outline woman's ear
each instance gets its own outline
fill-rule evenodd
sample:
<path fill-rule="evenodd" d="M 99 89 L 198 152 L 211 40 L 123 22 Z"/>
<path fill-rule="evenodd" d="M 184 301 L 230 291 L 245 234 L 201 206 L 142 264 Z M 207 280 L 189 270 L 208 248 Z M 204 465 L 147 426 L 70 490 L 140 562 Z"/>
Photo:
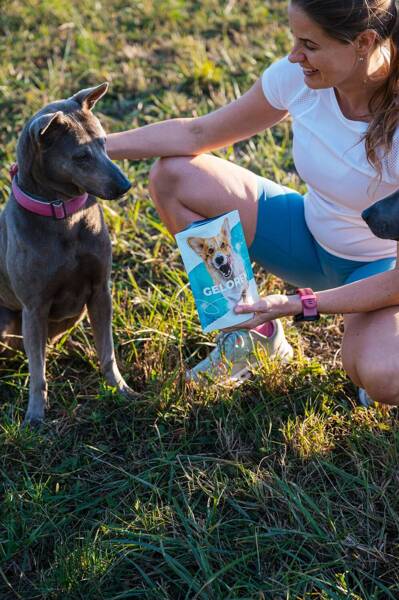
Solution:
<path fill-rule="evenodd" d="M 377 32 L 371 29 L 367 29 L 358 35 L 355 41 L 355 47 L 357 52 L 360 57 L 366 58 L 375 47 L 378 37 Z"/>

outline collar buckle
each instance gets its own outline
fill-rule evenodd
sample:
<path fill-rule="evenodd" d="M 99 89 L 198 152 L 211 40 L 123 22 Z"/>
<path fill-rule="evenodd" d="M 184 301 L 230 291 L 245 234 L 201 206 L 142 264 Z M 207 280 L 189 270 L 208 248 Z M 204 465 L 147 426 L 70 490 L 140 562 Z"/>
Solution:
<path fill-rule="evenodd" d="M 57 220 L 61 220 L 67 218 L 67 214 L 64 202 L 61 200 L 51 201 L 50 204 L 53 218 Z"/>

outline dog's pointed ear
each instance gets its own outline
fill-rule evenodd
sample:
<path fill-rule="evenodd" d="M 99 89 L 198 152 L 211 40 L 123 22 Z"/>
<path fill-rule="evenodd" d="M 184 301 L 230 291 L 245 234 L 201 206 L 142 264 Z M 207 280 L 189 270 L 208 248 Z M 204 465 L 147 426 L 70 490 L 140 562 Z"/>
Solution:
<path fill-rule="evenodd" d="M 108 82 L 104 82 L 98 86 L 90 88 L 84 89 L 76 93 L 71 99 L 81 105 L 82 109 L 91 110 L 100 98 L 105 95 L 107 91 L 109 86 Z"/>
<path fill-rule="evenodd" d="M 226 237 L 229 237 L 230 233 L 230 228 L 228 218 L 226 217 L 224 221 L 221 229 L 221 233 Z"/>
<path fill-rule="evenodd" d="M 205 242 L 203 238 L 195 237 L 191 237 L 187 239 L 188 246 L 189 245 L 197 254 L 201 255 L 203 251 L 205 246 Z"/>
<path fill-rule="evenodd" d="M 31 123 L 29 127 L 29 132 L 31 136 L 35 141 L 39 143 L 43 138 L 44 135 L 50 131 L 51 128 L 62 123 L 64 119 L 64 115 L 61 110 L 56 112 L 43 115 L 41 115 L 35 118 Z"/>

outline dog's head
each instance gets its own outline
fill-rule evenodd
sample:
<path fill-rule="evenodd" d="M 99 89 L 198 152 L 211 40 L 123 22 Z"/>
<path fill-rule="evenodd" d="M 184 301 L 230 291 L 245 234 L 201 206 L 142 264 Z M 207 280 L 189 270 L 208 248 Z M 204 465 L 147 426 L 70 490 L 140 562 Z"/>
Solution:
<path fill-rule="evenodd" d="M 231 243 L 230 230 L 227 217 L 223 223 L 220 233 L 216 236 L 207 238 L 195 237 L 190 237 L 187 241 L 190 247 L 202 258 L 209 270 L 219 273 L 222 277 L 226 279 L 230 277 L 233 271 L 233 253 Z"/>
<path fill-rule="evenodd" d="M 399 241 L 399 191 L 396 191 L 391 195 L 377 202 L 362 212 L 362 218 L 364 219 L 374 235 L 380 238 L 395 240 Z"/>
<path fill-rule="evenodd" d="M 28 169 L 30 176 L 43 187 L 52 189 L 64 195 L 72 197 L 86 192 L 105 199 L 115 199 L 127 192 L 131 185 L 120 169 L 108 158 L 105 149 L 105 133 L 98 119 L 94 116 L 92 109 L 96 103 L 107 91 L 108 84 L 104 83 L 96 87 L 82 90 L 68 99 L 52 103 L 40 111 L 27 123 L 22 132 L 18 143 L 17 158 L 20 171 Z"/>

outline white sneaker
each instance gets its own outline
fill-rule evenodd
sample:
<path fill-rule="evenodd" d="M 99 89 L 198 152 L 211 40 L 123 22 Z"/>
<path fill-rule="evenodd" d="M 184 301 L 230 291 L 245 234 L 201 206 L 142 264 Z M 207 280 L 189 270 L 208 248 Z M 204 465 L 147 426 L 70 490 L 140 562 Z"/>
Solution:
<path fill-rule="evenodd" d="M 248 330 L 242 329 L 227 333 L 222 333 L 217 337 L 216 346 L 206 358 L 186 373 L 186 381 L 196 381 L 205 376 L 227 383 L 241 383 L 251 376 L 251 367 L 257 363 L 256 348 L 258 344 L 264 348 L 270 358 L 281 360 L 284 364 L 293 358 L 293 349 L 286 339 L 281 321 L 277 319 L 273 321 L 274 331 L 271 336 L 266 336 L 255 330 Z"/>

